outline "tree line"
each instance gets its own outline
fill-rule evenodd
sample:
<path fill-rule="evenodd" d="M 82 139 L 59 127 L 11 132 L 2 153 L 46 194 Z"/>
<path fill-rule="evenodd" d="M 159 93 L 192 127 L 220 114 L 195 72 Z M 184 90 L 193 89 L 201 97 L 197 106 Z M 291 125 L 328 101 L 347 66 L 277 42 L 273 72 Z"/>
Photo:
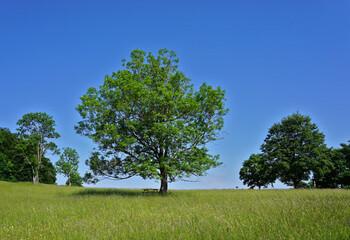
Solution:
<path fill-rule="evenodd" d="M 348 188 L 350 185 L 350 140 L 348 144 L 342 143 L 339 148 L 328 148 L 325 143 L 325 136 L 318 128 L 316 124 L 311 122 L 311 118 L 299 113 L 295 113 L 282 119 L 281 122 L 276 123 L 268 130 L 268 134 L 260 148 L 262 153 L 252 154 L 248 160 L 243 161 L 243 166 L 239 173 L 240 178 L 244 184 L 252 188 L 257 187 L 260 189 L 274 183 L 277 179 L 288 186 L 296 188 Z"/>
<path fill-rule="evenodd" d="M 43 113 L 38 112 L 25 114 L 22 118 L 17 121 L 18 128 L 16 133 L 12 133 L 8 128 L 0 128 L 0 180 L 9 181 L 31 181 L 35 184 L 41 183 L 52 184 L 56 184 L 56 176 L 57 172 L 63 174 L 68 178 L 67 185 L 82 186 L 82 179 L 77 172 L 78 168 L 78 159 L 79 157 L 75 149 L 69 148 L 63 148 L 61 152 L 53 141 L 61 136 L 55 130 L 56 125 L 53 117 Z M 48 153 L 60 155 L 60 159 L 56 163 L 55 167 L 47 156 Z"/>

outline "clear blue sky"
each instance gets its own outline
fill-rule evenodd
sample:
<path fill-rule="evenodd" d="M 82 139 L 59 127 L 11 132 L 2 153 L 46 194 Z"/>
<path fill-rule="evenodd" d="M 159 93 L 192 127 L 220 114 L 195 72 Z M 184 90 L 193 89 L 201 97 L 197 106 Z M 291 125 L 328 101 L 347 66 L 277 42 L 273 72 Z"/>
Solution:
<path fill-rule="evenodd" d="M 0 127 L 6 127 L 15 132 L 17 120 L 27 112 L 46 112 L 56 120 L 57 130 L 62 136 L 57 142 L 60 148 L 68 146 L 77 149 L 80 156 L 80 173 L 84 174 L 87 168 L 84 163 L 93 147 L 89 139 L 75 134 L 74 125 L 81 119 L 75 109 L 80 102 L 79 97 L 83 95 L 89 87 L 97 87 L 103 83 L 104 76 L 121 68 L 121 59 L 128 58 L 131 51 L 136 48 L 155 53 L 158 49 L 167 48 L 176 52 L 180 60 L 180 68 L 198 88 L 203 81 L 226 90 L 227 107 L 231 110 L 225 119 L 226 138 L 210 145 L 210 150 L 221 155 L 222 166 L 211 171 L 197 183 L 179 182 L 170 184 L 170 189 L 225 188 L 244 187 L 237 176 L 243 161 L 249 158 L 250 154 L 259 152 L 259 148 L 272 124 L 281 120 L 281 118 L 299 110 L 301 114 L 309 115 L 325 135 L 327 146 L 338 147 L 340 143 L 350 141 L 350 1 L 125 1 L 1 1 L 0 14 Z M 159 187 L 159 183 L 136 178 L 126 181 L 106 181 L 99 183 L 97 187 Z M 60 175 L 57 184 L 63 184 L 66 180 Z M 52 162 L 56 161 L 58 157 L 52 157 Z"/>

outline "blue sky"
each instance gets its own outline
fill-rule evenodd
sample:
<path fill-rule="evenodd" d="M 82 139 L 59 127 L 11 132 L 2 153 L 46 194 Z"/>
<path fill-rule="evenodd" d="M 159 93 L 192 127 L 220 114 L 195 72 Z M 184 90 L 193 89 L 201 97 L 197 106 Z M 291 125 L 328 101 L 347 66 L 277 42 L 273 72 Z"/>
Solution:
<path fill-rule="evenodd" d="M 75 134 L 74 125 L 81 119 L 75 109 L 80 102 L 79 97 L 83 95 L 89 87 L 99 87 L 103 82 L 104 76 L 121 68 L 121 59 L 129 57 L 131 51 L 136 48 L 155 53 L 162 48 L 168 48 L 176 52 L 180 60 L 179 70 L 185 73 L 198 88 L 203 82 L 226 89 L 227 107 L 231 110 L 225 118 L 225 138 L 208 146 L 212 153 L 220 154 L 223 166 L 209 171 L 207 176 L 199 179 L 197 183 L 179 182 L 169 184 L 170 189 L 219 188 L 244 187 L 238 176 L 243 161 L 249 158 L 250 154 L 259 152 L 259 148 L 272 124 L 297 111 L 310 116 L 326 136 L 326 142 L 329 147 L 336 147 L 350 139 L 350 95 L 350 1 L 107 1 L 4 1 L 0 6 L 0 77 L 1 85 L 0 104 L 0 127 L 6 127 L 15 132 L 17 120 L 29 112 L 46 112 L 54 117 L 61 137 L 57 142 L 60 148 L 69 146 L 76 149 L 81 157 L 79 170 L 82 175 L 88 169 L 84 163 L 94 145 L 89 139 Z M 136 178 L 123 181 L 103 181 L 95 186 L 101 187 L 139 188 L 148 187 L 159 187 L 159 183 Z M 60 175 L 57 184 L 63 184 L 66 180 Z M 56 161 L 58 157 L 52 157 L 52 162 Z M 281 183 L 276 187 L 284 187 Z"/>

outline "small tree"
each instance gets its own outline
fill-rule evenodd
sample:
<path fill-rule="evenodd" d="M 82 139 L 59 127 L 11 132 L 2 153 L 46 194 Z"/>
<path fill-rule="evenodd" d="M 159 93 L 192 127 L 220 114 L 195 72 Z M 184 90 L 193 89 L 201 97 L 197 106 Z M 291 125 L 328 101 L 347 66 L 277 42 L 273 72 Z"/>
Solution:
<path fill-rule="evenodd" d="M 282 119 L 281 122 L 275 124 L 269 129 L 268 134 L 261 147 L 262 151 L 266 156 L 274 165 L 278 174 L 279 180 L 289 186 L 293 186 L 297 188 L 302 180 L 308 180 L 311 172 L 316 163 L 322 159 L 327 148 L 324 143 L 325 137 L 323 133 L 319 132 L 317 125 L 311 122 L 310 117 L 296 113 Z"/>
<path fill-rule="evenodd" d="M 68 148 L 63 148 L 63 152 L 60 156 L 60 158 L 56 163 L 57 171 L 62 174 L 68 178 L 67 183 L 68 181 L 68 186 L 72 186 L 72 179 L 73 177 L 76 181 L 77 179 L 77 175 L 80 177 L 78 173 L 77 172 L 78 170 L 79 156 L 75 149 L 74 149 L 67 147 Z"/>
<path fill-rule="evenodd" d="M 83 185 L 83 179 L 79 174 L 78 172 L 72 172 L 71 176 L 70 177 L 70 182 L 67 179 L 66 184 L 68 186 L 69 186 L 69 182 L 70 183 L 72 187 L 73 186 L 82 187 Z"/>
<path fill-rule="evenodd" d="M 18 128 L 19 133 L 22 138 L 22 142 L 19 146 L 26 160 L 30 164 L 32 171 L 33 181 L 34 185 L 39 183 L 39 171 L 43 165 L 42 161 L 45 154 L 50 150 L 53 154 L 57 153 L 57 146 L 53 141 L 61 136 L 55 131 L 55 122 L 52 117 L 44 113 L 36 112 L 38 113 L 30 113 L 26 114 L 17 122 Z"/>
<path fill-rule="evenodd" d="M 276 178 L 273 167 L 272 166 L 264 156 L 265 155 L 259 154 L 252 154 L 248 160 L 245 160 L 239 174 L 241 179 L 245 185 L 247 185 L 252 188 L 257 187 L 261 190 L 261 187 L 266 187 L 270 184 L 272 184 L 275 182 Z"/>
<path fill-rule="evenodd" d="M 94 182 L 100 178 L 124 179 L 136 176 L 140 176 L 145 179 L 160 179 L 161 184 L 160 192 L 167 192 L 169 182 L 177 180 L 183 180 L 192 175 L 201 176 L 209 169 L 221 164 L 218 160 L 218 156 L 211 155 L 205 147 L 207 143 L 217 140 L 223 126 L 223 116 L 229 111 L 224 107 L 225 93 L 219 88 L 215 89 L 204 83 L 198 91 L 194 91 L 189 79 L 181 72 L 177 70 L 178 60 L 174 52 L 165 49 L 159 50 L 159 54 L 156 58 L 150 52 L 147 57 L 145 51 L 135 50 L 131 53 L 131 60 L 124 65 L 126 69 L 115 72 L 110 76 L 106 76 L 104 83 L 99 89 L 91 88 L 81 98 L 82 103 L 76 108 L 83 119 L 76 127 L 77 133 L 88 137 L 98 144 L 99 151 L 94 152 L 87 163 L 92 171 L 87 176 L 95 177 Z"/>

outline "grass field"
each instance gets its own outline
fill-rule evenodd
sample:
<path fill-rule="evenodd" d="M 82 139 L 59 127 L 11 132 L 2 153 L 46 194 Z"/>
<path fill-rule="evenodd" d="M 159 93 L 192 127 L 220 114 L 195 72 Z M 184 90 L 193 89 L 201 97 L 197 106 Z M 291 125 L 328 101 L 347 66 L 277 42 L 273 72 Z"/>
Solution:
<path fill-rule="evenodd" d="M 0 239 L 265 239 L 349 239 L 350 233 L 350 190 L 208 190 L 170 191 L 168 195 L 164 196 L 152 193 L 144 194 L 139 190 L 105 189 L 93 189 L 46 185 L 34 185 L 30 183 L 12 183 L 0 182 Z"/>

